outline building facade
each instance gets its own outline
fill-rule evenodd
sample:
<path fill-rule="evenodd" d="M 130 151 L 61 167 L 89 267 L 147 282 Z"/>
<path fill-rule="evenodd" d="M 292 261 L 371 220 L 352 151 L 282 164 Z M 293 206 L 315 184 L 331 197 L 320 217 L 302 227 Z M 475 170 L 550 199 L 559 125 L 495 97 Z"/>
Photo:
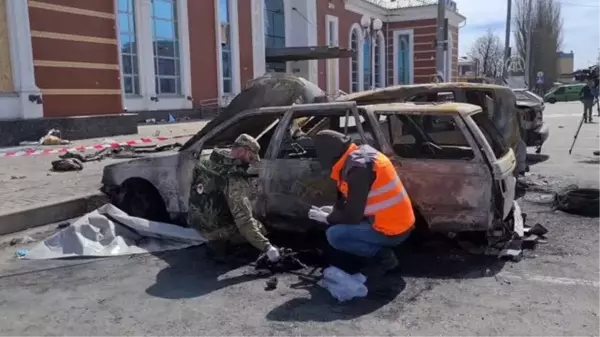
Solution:
<path fill-rule="evenodd" d="M 414 0 L 211 0 L 106 0 L 92 1 L 70 0 L 0 0 L 0 120 L 116 114 L 124 112 L 191 109 L 212 102 L 223 106 L 241 90 L 246 82 L 269 71 L 294 73 L 316 83 L 328 93 L 351 92 L 389 85 L 430 82 L 435 72 L 436 4 L 414 6 Z M 335 59 L 279 62 L 265 62 L 266 51 L 270 48 L 328 46 L 354 49 L 356 57 Z M 458 75 L 458 28 L 465 18 L 458 13 L 454 2 L 448 2 L 446 15 L 449 30 L 444 73 L 447 81 Z M 372 42 L 360 24 L 362 15 L 382 20 L 383 26 Z"/>

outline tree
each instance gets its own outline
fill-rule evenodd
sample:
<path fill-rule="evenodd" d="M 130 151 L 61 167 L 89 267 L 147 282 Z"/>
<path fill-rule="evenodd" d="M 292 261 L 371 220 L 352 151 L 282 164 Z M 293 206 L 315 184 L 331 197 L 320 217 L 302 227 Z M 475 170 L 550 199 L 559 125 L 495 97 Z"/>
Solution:
<path fill-rule="evenodd" d="M 554 83 L 558 77 L 557 70 L 558 52 L 562 43 L 562 32 L 563 22 L 561 12 L 561 5 L 559 1 L 555 0 L 516 0 L 516 11 L 514 19 L 515 29 L 516 53 L 525 61 L 529 56 L 529 71 L 527 75 L 528 83 L 535 83 L 535 76 L 538 71 L 542 71 L 544 74 L 546 89 Z"/>
<path fill-rule="evenodd" d="M 502 46 L 500 38 L 494 34 L 492 30 L 488 28 L 486 34 L 476 39 L 468 55 L 472 60 L 476 60 L 479 65 L 478 72 L 489 77 L 496 77 L 500 75 L 502 68 L 502 61 L 504 50 Z"/>

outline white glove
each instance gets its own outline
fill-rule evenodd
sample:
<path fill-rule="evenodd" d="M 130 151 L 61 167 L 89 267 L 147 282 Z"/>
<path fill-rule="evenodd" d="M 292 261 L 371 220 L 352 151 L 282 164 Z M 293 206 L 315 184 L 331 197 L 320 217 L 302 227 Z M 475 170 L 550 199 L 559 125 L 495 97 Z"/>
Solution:
<path fill-rule="evenodd" d="M 323 206 L 319 208 L 321 209 L 319 210 L 321 210 L 327 213 L 327 214 L 331 214 L 333 211 L 333 206 Z"/>
<path fill-rule="evenodd" d="M 327 219 L 328 213 L 319 208 L 313 205 L 309 211 L 308 216 L 309 219 L 325 224 L 328 224 Z"/>
<path fill-rule="evenodd" d="M 280 257 L 280 254 L 278 249 L 271 245 L 272 246 L 269 246 L 266 252 L 267 257 L 271 262 L 275 262 L 279 261 Z"/>

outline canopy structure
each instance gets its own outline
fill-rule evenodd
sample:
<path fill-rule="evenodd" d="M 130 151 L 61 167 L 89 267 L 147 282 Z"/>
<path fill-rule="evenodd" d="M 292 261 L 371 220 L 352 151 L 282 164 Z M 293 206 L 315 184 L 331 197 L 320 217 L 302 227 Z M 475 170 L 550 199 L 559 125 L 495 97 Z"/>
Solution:
<path fill-rule="evenodd" d="M 437 0 L 366 0 L 380 7 L 387 9 L 398 9 L 403 8 L 423 6 L 437 4 Z"/>
<path fill-rule="evenodd" d="M 356 52 L 352 50 L 335 47 L 321 46 L 311 46 L 307 47 L 294 47 L 272 48 L 266 48 L 266 62 L 280 62 L 295 61 L 312 60 L 325 59 L 348 58 L 355 56 Z"/>

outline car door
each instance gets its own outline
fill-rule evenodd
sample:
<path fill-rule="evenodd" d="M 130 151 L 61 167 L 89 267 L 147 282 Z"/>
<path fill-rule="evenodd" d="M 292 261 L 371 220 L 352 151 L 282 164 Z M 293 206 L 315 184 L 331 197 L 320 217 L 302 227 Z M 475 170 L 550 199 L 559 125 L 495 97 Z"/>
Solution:
<path fill-rule="evenodd" d="M 554 96 L 557 102 L 558 101 L 565 101 L 566 99 L 566 89 L 563 85 L 562 87 L 560 87 L 554 92 Z"/>
<path fill-rule="evenodd" d="M 398 174 L 402 180 L 413 203 L 425 219 L 433 232 L 454 232 L 480 230 L 487 230 L 489 223 L 489 211 L 492 199 L 491 188 L 492 177 L 489 169 L 478 151 L 472 151 L 477 147 L 462 121 L 453 115 L 419 117 L 388 114 L 385 121 L 382 125 L 382 129 L 399 159 L 400 164 L 396 166 Z M 418 138 L 427 137 L 437 145 L 448 149 L 446 154 L 427 153 L 427 146 L 419 145 Z"/>
<path fill-rule="evenodd" d="M 307 213 L 312 205 L 321 206 L 334 204 L 337 198 L 337 187 L 335 183 L 330 177 L 330 172 L 325 172 L 317 159 L 315 147 L 311 137 L 319 131 L 325 129 L 331 129 L 350 134 L 357 134 L 361 141 L 369 141 L 362 132 L 354 133 L 355 129 L 362 129 L 362 125 L 340 129 L 340 121 L 346 116 L 341 111 L 313 116 L 309 116 L 305 113 L 291 112 L 284 117 L 276 130 L 266 154 L 267 158 L 263 164 L 259 181 L 262 190 L 259 191 L 264 215 L 272 222 L 278 222 L 279 228 L 283 227 L 287 230 L 304 230 L 303 225 L 306 221 Z M 299 126 L 294 120 L 302 120 L 308 117 L 312 118 L 307 124 L 310 128 L 303 128 L 300 136 L 292 136 L 290 130 Z"/>

